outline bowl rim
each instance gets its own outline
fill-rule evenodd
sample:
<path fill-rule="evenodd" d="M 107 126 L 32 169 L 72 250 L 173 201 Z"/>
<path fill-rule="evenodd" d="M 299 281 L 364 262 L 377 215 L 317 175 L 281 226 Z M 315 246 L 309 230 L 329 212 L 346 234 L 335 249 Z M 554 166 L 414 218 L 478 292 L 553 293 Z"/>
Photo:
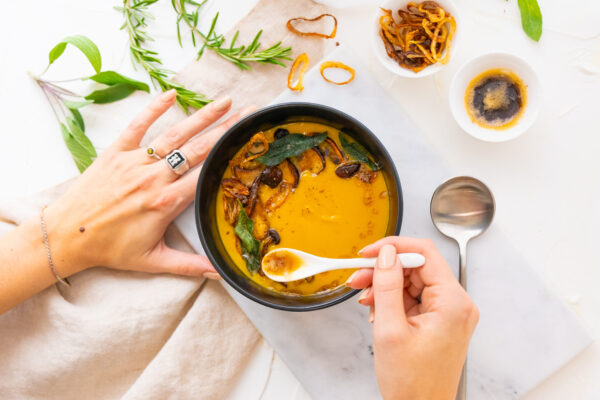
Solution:
<path fill-rule="evenodd" d="M 215 144 L 202 165 L 210 165 L 215 155 L 215 149 L 219 148 L 229 135 L 236 131 L 237 126 L 251 118 L 255 118 L 259 115 L 270 113 L 279 109 L 302 107 L 308 107 L 320 109 L 324 111 L 337 114 L 355 124 L 368 133 L 379 148 L 391 162 L 391 175 L 396 184 L 399 202 L 397 223 L 394 229 L 394 235 L 398 235 L 401 229 L 404 210 L 403 193 L 400 179 L 393 159 L 379 139 L 373 132 L 360 121 L 344 112 L 332 107 L 316 103 L 306 102 L 286 102 L 267 106 L 245 117 L 229 128 Z M 334 299 L 317 304 L 295 306 L 276 304 L 272 303 L 244 290 L 232 279 L 226 274 L 208 249 L 208 243 L 201 225 L 201 219 L 199 207 L 200 188 L 209 173 L 207 168 L 202 168 L 197 184 L 194 202 L 194 211 L 196 227 L 202 246 L 208 258 L 221 277 L 235 290 L 247 298 L 267 307 L 284 311 L 302 312 L 323 309 L 340 303 L 356 295 L 360 290 L 355 289 Z"/>

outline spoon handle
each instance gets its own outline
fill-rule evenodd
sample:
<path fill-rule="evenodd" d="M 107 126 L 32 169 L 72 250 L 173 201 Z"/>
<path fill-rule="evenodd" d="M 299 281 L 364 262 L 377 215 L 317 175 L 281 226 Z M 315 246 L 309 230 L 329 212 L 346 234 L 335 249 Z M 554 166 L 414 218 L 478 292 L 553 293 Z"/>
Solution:
<path fill-rule="evenodd" d="M 377 260 L 377 258 L 354 258 L 352 259 L 341 259 L 335 260 L 335 266 L 341 269 L 350 268 L 374 268 Z M 400 253 L 398 256 L 403 267 L 406 268 L 415 268 L 423 266 L 425 263 L 425 258 L 423 255 L 416 253 Z M 328 269 L 332 269 L 333 264 L 328 264 Z"/>

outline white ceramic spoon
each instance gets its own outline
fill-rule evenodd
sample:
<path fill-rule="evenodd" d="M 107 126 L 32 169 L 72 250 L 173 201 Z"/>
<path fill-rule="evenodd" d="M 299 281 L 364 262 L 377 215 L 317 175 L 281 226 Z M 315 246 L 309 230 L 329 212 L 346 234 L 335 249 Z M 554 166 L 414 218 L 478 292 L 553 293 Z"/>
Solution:
<path fill-rule="evenodd" d="M 263 257 L 262 264 L 262 269 L 266 276 L 275 281 L 280 282 L 286 282 L 298 280 L 324 272 L 334 270 L 356 268 L 374 268 L 377 258 L 366 258 L 336 259 L 319 257 L 302 251 L 286 248 L 279 248 L 270 251 Z M 402 253 L 398 255 L 404 268 L 415 268 L 423 266 L 425 262 L 425 256 L 415 253 Z"/>

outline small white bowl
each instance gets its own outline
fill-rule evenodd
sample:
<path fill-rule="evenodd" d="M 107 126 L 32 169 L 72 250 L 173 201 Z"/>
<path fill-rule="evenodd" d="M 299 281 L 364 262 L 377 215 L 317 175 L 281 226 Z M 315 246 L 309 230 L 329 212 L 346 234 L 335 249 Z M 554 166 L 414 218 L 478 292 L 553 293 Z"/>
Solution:
<path fill-rule="evenodd" d="M 380 5 L 377 10 L 374 21 L 373 38 L 373 48 L 377 58 L 388 70 L 400 76 L 408 78 L 419 78 L 431 75 L 437 72 L 451 61 L 453 56 L 456 52 L 459 41 L 462 36 L 461 31 L 462 27 L 458 10 L 452 0 L 435 0 L 439 5 L 453 16 L 456 22 L 456 30 L 450 44 L 450 48 L 445 51 L 450 51 L 449 60 L 447 64 L 438 63 L 431 65 L 416 73 L 408 69 L 402 67 L 394 60 L 388 56 L 383 42 L 379 34 L 380 30 L 379 19 L 383 14 L 380 8 L 391 9 L 394 20 L 398 21 L 397 11 L 400 9 L 405 9 L 410 0 L 385 0 Z M 423 1 L 413 0 L 417 5 Z"/>
<path fill-rule="evenodd" d="M 450 85 L 449 94 L 449 103 L 452 114 L 459 125 L 470 135 L 478 139 L 489 142 L 504 142 L 518 137 L 531 127 L 538 116 L 542 101 L 541 92 L 541 85 L 537 73 L 525 60 L 513 54 L 501 52 L 494 52 L 478 56 L 465 63 L 454 76 Z M 468 84 L 478 75 L 488 70 L 496 68 L 503 68 L 511 71 L 521 78 L 526 87 L 527 93 L 527 99 L 523 113 L 516 122 L 514 126 L 504 129 L 484 128 L 473 122 L 465 107 L 465 95 Z"/>

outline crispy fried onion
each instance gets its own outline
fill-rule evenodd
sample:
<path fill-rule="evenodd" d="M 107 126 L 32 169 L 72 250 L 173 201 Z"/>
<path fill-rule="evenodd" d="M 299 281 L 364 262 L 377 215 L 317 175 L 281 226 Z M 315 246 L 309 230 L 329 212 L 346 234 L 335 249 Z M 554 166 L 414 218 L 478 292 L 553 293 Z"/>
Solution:
<path fill-rule="evenodd" d="M 289 30 L 299 35 L 304 36 L 313 36 L 320 37 L 328 39 L 334 38 L 336 36 L 337 28 L 337 21 L 336 17 L 331 14 L 326 13 L 317 17 L 310 19 L 302 17 L 293 18 L 287 21 L 286 26 Z M 324 17 L 330 17 L 334 20 L 334 25 L 332 30 L 330 34 L 325 34 L 317 32 L 303 32 L 296 29 L 293 25 L 294 22 L 301 21 L 305 21 L 309 22 L 318 21 Z"/>
<path fill-rule="evenodd" d="M 268 151 L 269 145 L 267 140 L 263 132 L 257 132 L 250 140 L 239 154 L 235 157 L 229 163 L 235 176 L 239 175 L 239 171 L 235 171 L 236 167 L 248 170 L 252 170 L 256 168 L 259 168 L 263 165 L 254 160 Z"/>
<path fill-rule="evenodd" d="M 338 85 L 342 85 L 346 84 L 350 82 L 354 79 L 355 75 L 355 70 L 352 68 L 346 65 L 341 62 L 335 61 L 324 61 L 320 66 L 320 72 L 322 77 L 328 82 Z M 350 73 L 350 77 L 346 81 L 338 82 L 329 79 L 325 76 L 324 71 L 330 68 L 337 68 L 342 69 Z"/>
<path fill-rule="evenodd" d="M 449 50 L 451 41 L 456 29 L 456 20 L 435 1 L 425 1 L 417 5 L 412 2 L 408 3 L 406 10 L 397 10 L 401 22 L 397 23 L 393 18 L 392 11 L 382 8 L 383 14 L 379 20 L 380 28 L 380 36 L 383 41 L 388 56 L 396 61 L 399 65 L 416 73 L 437 62 L 444 64 L 449 60 L 450 54 Z"/>
<path fill-rule="evenodd" d="M 305 53 L 301 53 L 296 59 L 292 65 L 288 77 L 288 88 L 295 91 L 302 91 L 304 87 L 303 86 L 303 81 L 304 75 L 309 65 L 309 56 Z M 296 85 L 293 85 L 293 81 L 296 71 L 300 65 L 302 65 L 298 74 L 298 79 Z"/>

